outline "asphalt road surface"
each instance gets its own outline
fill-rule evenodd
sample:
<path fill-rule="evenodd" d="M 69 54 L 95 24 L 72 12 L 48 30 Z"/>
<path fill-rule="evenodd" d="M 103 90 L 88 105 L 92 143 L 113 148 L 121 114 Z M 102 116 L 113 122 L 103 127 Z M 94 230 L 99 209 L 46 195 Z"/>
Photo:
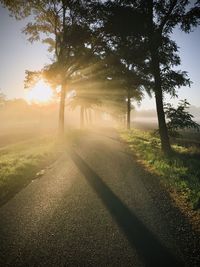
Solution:
<path fill-rule="evenodd" d="M 42 177 L 35 180 L 4 205 L 0 209 L 0 266 L 18 266 L 22 267 L 57 266 L 168 266 L 185 266 L 182 262 L 183 256 L 176 241 L 168 230 L 168 223 L 156 207 L 154 200 L 149 193 L 144 182 L 142 171 L 136 166 L 132 157 L 128 152 L 124 144 L 118 140 L 117 135 L 105 130 L 101 132 L 95 132 L 85 135 L 70 148 L 66 147 L 64 154 L 50 167 Z"/>

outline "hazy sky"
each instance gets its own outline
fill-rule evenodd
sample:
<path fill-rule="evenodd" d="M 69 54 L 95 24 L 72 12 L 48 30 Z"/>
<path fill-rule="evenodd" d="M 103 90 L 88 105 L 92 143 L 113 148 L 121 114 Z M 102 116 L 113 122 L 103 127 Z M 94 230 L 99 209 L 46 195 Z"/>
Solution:
<path fill-rule="evenodd" d="M 0 7 L 0 89 L 6 94 L 8 98 L 23 97 L 24 95 L 23 83 L 26 69 L 31 70 L 39 70 L 46 64 L 50 62 L 50 56 L 47 50 L 47 46 L 39 43 L 30 44 L 26 39 L 26 36 L 21 32 L 27 21 L 17 21 L 8 14 L 7 10 Z M 200 26 L 194 32 L 187 34 L 177 31 L 174 34 L 174 39 L 180 47 L 180 54 L 182 61 L 180 68 L 187 71 L 193 83 L 190 88 L 184 87 L 179 90 L 179 99 L 183 99 L 185 98 L 193 105 L 200 106 Z M 155 107 L 155 101 L 146 96 L 141 105 L 141 108 L 147 109 Z M 167 97 L 166 100 L 176 103 L 177 101 L 173 101 Z"/>

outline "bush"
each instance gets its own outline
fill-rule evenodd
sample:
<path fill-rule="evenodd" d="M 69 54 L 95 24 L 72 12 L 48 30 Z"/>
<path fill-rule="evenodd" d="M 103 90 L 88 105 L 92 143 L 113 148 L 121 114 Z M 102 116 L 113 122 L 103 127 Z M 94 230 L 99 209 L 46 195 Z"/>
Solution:
<path fill-rule="evenodd" d="M 176 108 L 174 108 L 171 104 L 167 103 L 164 108 L 166 117 L 168 120 L 167 125 L 168 131 L 170 136 L 175 137 L 179 137 L 180 135 L 180 133 L 178 131 L 178 130 L 183 129 L 190 129 L 190 128 L 199 130 L 200 126 L 200 125 L 193 121 L 193 115 L 189 113 L 188 109 L 190 105 L 186 100 L 180 100 L 178 107 Z"/>

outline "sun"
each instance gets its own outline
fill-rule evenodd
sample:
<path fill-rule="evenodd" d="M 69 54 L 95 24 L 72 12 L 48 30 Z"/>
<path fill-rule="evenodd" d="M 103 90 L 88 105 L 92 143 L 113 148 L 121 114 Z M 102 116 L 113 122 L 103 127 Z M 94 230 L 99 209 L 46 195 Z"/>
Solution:
<path fill-rule="evenodd" d="M 29 90 L 28 89 L 25 93 L 25 99 L 30 103 L 44 104 L 49 102 L 51 101 L 53 97 L 53 93 L 51 88 L 42 80 L 40 80 L 34 87 Z"/>

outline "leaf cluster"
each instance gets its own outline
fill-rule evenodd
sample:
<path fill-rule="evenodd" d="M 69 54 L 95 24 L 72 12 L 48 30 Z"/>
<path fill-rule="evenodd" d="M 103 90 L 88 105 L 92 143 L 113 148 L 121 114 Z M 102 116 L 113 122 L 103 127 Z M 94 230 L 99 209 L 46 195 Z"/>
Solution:
<path fill-rule="evenodd" d="M 177 132 L 177 130 L 182 129 L 190 129 L 190 128 L 199 130 L 200 129 L 200 125 L 193 120 L 193 115 L 189 113 L 188 109 L 190 106 L 186 99 L 181 101 L 180 101 L 178 106 L 175 109 L 171 104 L 167 103 L 165 106 L 165 113 L 168 120 L 167 125 L 170 134 L 171 133 L 172 134 Z"/>

